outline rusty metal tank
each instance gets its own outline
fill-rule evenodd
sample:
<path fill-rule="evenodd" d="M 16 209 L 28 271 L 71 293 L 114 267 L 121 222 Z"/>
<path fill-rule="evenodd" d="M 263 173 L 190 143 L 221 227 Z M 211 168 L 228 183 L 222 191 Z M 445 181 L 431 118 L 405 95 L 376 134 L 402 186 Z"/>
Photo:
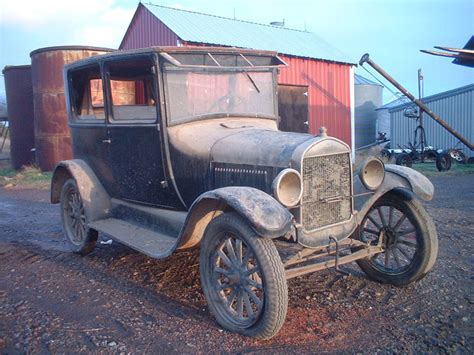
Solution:
<path fill-rule="evenodd" d="M 34 154 L 32 150 L 35 144 L 34 137 L 34 122 L 33 93 L 31 75 L 31 65 L 22 65 L 20 66 L 6 66 L 2 71 L 4 75 L 10 134 L 11 143 L 10 148 L 11 164 L 14 169 L 19 170 L 22 166 L 34 163 Z"/>
<path fill-rule="evenodd" d="M 81 46 L 61 46 L 59 47 L 50 47 L 37 49 L 30 53 L 32 64 L 32 79 L 34 99 L 35 133 L 36 157 L 42 171 L 51 171 L 59 160 L 72 159 L 71 137 L 68 123 L 64 92 L 63 71 L 64 65 L 81 59 L 114 51 L 113 49 Z"/>

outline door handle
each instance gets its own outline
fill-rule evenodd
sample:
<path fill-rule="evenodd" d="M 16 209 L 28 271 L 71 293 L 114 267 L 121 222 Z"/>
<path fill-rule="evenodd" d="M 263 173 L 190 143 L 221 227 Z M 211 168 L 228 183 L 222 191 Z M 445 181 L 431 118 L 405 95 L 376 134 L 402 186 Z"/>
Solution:
<path fill-rule="evenodd" d="M 110 138 L 108 139 L 102 140 L 103 143 L 107 143 L 110 144 L 111 143 L 111 139 Z"/>

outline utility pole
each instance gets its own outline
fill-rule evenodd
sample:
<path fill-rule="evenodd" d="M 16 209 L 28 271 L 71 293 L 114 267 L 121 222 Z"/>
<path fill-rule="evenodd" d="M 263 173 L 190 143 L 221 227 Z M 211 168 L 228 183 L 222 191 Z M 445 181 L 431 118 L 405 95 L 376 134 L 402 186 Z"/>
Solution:
<path fill-rule="evenodd" d="M 421 162 L 424 163 L 425 151 L 424 153 L 425 147 L 425 133 L 423 123 L 423 116 L 424 110 L 420 106 L 419 119 L 419 126 L 421 127 L 420 132 L 420 138 L 421 158 Z M 420 103 L 423 97 L 422 88 L 423 78 L 424 80 L 421 69 L 422 68 L 418 69 L 418 93 Z"/>

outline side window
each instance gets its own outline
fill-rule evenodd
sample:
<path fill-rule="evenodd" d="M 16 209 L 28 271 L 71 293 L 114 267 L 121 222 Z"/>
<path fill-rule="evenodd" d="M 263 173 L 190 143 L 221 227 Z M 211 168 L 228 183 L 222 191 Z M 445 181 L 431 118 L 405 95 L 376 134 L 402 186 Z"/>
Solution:
<path fill-rule="evenodd" d="M 104 101 L 102 83 L 99 64 L 90 67 L 78 69 L 70 73 L 71 91 L 71 104 L 74 117 L 79 120 L 105 120 Z"/>
<path fill-rule="evenodd" d="M 156 105 L 157 99 L 153 61 L 147 58 L 141 58 L 130 61 L 126 61 L 112 62 L 107 65 L 107 70 L 109 74 L 109 86 L 111 94 L 113 121 L 147 121 L 154 122 L 157 118 L 157 109 Z"/>

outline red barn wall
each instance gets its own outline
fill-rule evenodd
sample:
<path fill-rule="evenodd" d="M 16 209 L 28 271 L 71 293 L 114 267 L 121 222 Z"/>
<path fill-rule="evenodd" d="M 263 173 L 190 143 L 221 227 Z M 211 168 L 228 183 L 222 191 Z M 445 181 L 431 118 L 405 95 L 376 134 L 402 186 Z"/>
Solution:
<path fill-rule="evenodd" d="M 281 69 L 278 80 L 280 84 L 297 85 L 303 85 L 308 86 L 309 118 L 310 133 L 317 134 L 321 126 L 325 126 L 328 130 L 328 134 L 336 137 L 351 145 L 351 111 L 350 88 L 350 65 L 317 60 L 292 57 L 287 57 L 282 55 L 281 58 L 287 62 L 289 66 Z"/>
<path fill-rule="evenodd" d="M 130 49 L 144 48 L 154 46 L 177 46 L 179 37 L 173 32 L 162 22 L 143 6 L 139 6 L 137 11 L 134 16 L 120 45 L 119 49 L 125 50 Z"/>

